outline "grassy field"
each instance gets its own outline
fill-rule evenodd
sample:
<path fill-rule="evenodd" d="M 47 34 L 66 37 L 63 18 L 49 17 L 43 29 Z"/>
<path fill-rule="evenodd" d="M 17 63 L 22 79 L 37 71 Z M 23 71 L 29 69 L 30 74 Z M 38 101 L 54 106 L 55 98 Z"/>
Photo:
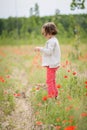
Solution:
<path fill-rule="evenodd" d="M 36 120 L 36 122 L 35 122 L 37 126 L 44 126 L 44 130 L 86 130 L 87 128 L 87 45 L 85 44 L 80 44 L 79 46 L 71 45 L 65 44 L 67 45 L 60 45 L 62 54 L 61 66 L 58 72 L 57 73 L 57 78 L 56 78 L 59 95 L 58 99 L 56 100 L 53 99 L 48 97 L 47 94 L 45 82 L 45 69 L 41 67 L 41 54 L 39 53 L 35 53 L 34 50 L 35 45 L 7 46 L 3 46 L 3 44 L 0 48 L 0 129 L 2 130 L 2 125 L 1 125 L 5 120 L 6 116 L 8 115 L 14 110 L 15 106 L 14 98 L 17 96 L 20 96 L 20 94 L 25 87 L 26 90 L 26 79 L 24 79 L 24 75 L 26 71 L 26 78 L 28 79 L 28 83 L 33 86 L 32 87 L 31 92 L 31 97 L 32 109 L 33 109 Z M 19 82 L 22 78 L 23 82 Z"/>

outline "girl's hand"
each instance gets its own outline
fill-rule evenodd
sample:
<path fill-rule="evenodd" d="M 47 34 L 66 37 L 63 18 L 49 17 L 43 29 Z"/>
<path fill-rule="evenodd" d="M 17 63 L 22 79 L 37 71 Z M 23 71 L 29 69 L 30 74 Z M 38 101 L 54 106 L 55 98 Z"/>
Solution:
<path fill-rule="evenodd" d="M 34 51 L 35 50 L 36 51 L 40 51 L 41 47 L 35 47 Z"/>

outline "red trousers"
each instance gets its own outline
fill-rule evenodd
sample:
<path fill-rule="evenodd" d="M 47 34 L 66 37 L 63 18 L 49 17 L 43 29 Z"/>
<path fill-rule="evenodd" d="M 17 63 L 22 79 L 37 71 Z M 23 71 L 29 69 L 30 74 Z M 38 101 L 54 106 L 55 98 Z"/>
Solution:
<path fill-rule="evenodd" d="M 46 81 L 47 85 L 48 95 L 53 97 L 57 97 L 58 95 L 58 91 L 56 87 L 56 72 L 58 68 L 51 68 L 47 67 L 47 77 Z"/>

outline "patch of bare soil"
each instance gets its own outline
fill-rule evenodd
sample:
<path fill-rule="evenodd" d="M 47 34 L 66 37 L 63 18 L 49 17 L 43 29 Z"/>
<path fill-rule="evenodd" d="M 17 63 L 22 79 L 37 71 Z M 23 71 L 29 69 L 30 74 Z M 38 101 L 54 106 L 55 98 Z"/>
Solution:
<path fill-rule="evenodd" d="M 2 124 L 2 130 L 33 130 L 34 128 L 34 120 L 33 111 L 31 106 L 31 102 L 30 99 L 31 101 L 30 97 L 31 99 L 30 94 L 31 86 L 27 87 L 28 83 L 25 72 L 24 73 L 23 69 L 21 73 L 17 72 L 20 70 L 17 69 L 13 71 L 12 76 L 14 79 L 16 74 L 16 78 L 17 78 L 17 74 L 19 74 L 18 77 L 19 80 L 21 80 L 22 84 L 24 80 L 24 85 L 26 86 L 26 90 L 23 91 L 25 92 L 21 92 L 19 97 L 15 97 L 14 100 L 15 104 L 15 108 L 13 112 L 12 110 L 12 113 L 6 117 L 6 121 L 3 123 Z M 20 78 L 22 74 L 24 74 L 23 77 L 24 78 Z M 14 72 L 16 72 L 15 75 L 14 76 Z M 26 84 L 25 82 L 26 80 Z"/>
<path fill-rule="evenodd" d="M 16 103 L 15 110 L 11 113 L 12 114 L 8 116 L 6 122 L 3 123 L 3 130 L 32 130 L 33 128 L 32 129 L 33 125 L 33 118 L 32 113 L 33 115 L 31 105 L 29 101 L 28 102 L 26 97 L 26 99 L 23 97 L 19 97 L 21 98 L 16 98 L 15 101 L 15 105 Z"/>

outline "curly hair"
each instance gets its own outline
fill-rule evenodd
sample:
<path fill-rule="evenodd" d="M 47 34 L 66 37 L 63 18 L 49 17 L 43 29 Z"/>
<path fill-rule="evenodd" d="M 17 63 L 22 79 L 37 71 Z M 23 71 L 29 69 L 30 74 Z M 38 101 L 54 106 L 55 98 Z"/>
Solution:
<path fill-rule="evenodd" d="M 45 35 L 49 34 L 52 35 L 56 35 L 58 33 L 56 25 L 52 22 L 47 22 L 49 23 L 45 23 L 42 27 L 42 34 Z"/>

